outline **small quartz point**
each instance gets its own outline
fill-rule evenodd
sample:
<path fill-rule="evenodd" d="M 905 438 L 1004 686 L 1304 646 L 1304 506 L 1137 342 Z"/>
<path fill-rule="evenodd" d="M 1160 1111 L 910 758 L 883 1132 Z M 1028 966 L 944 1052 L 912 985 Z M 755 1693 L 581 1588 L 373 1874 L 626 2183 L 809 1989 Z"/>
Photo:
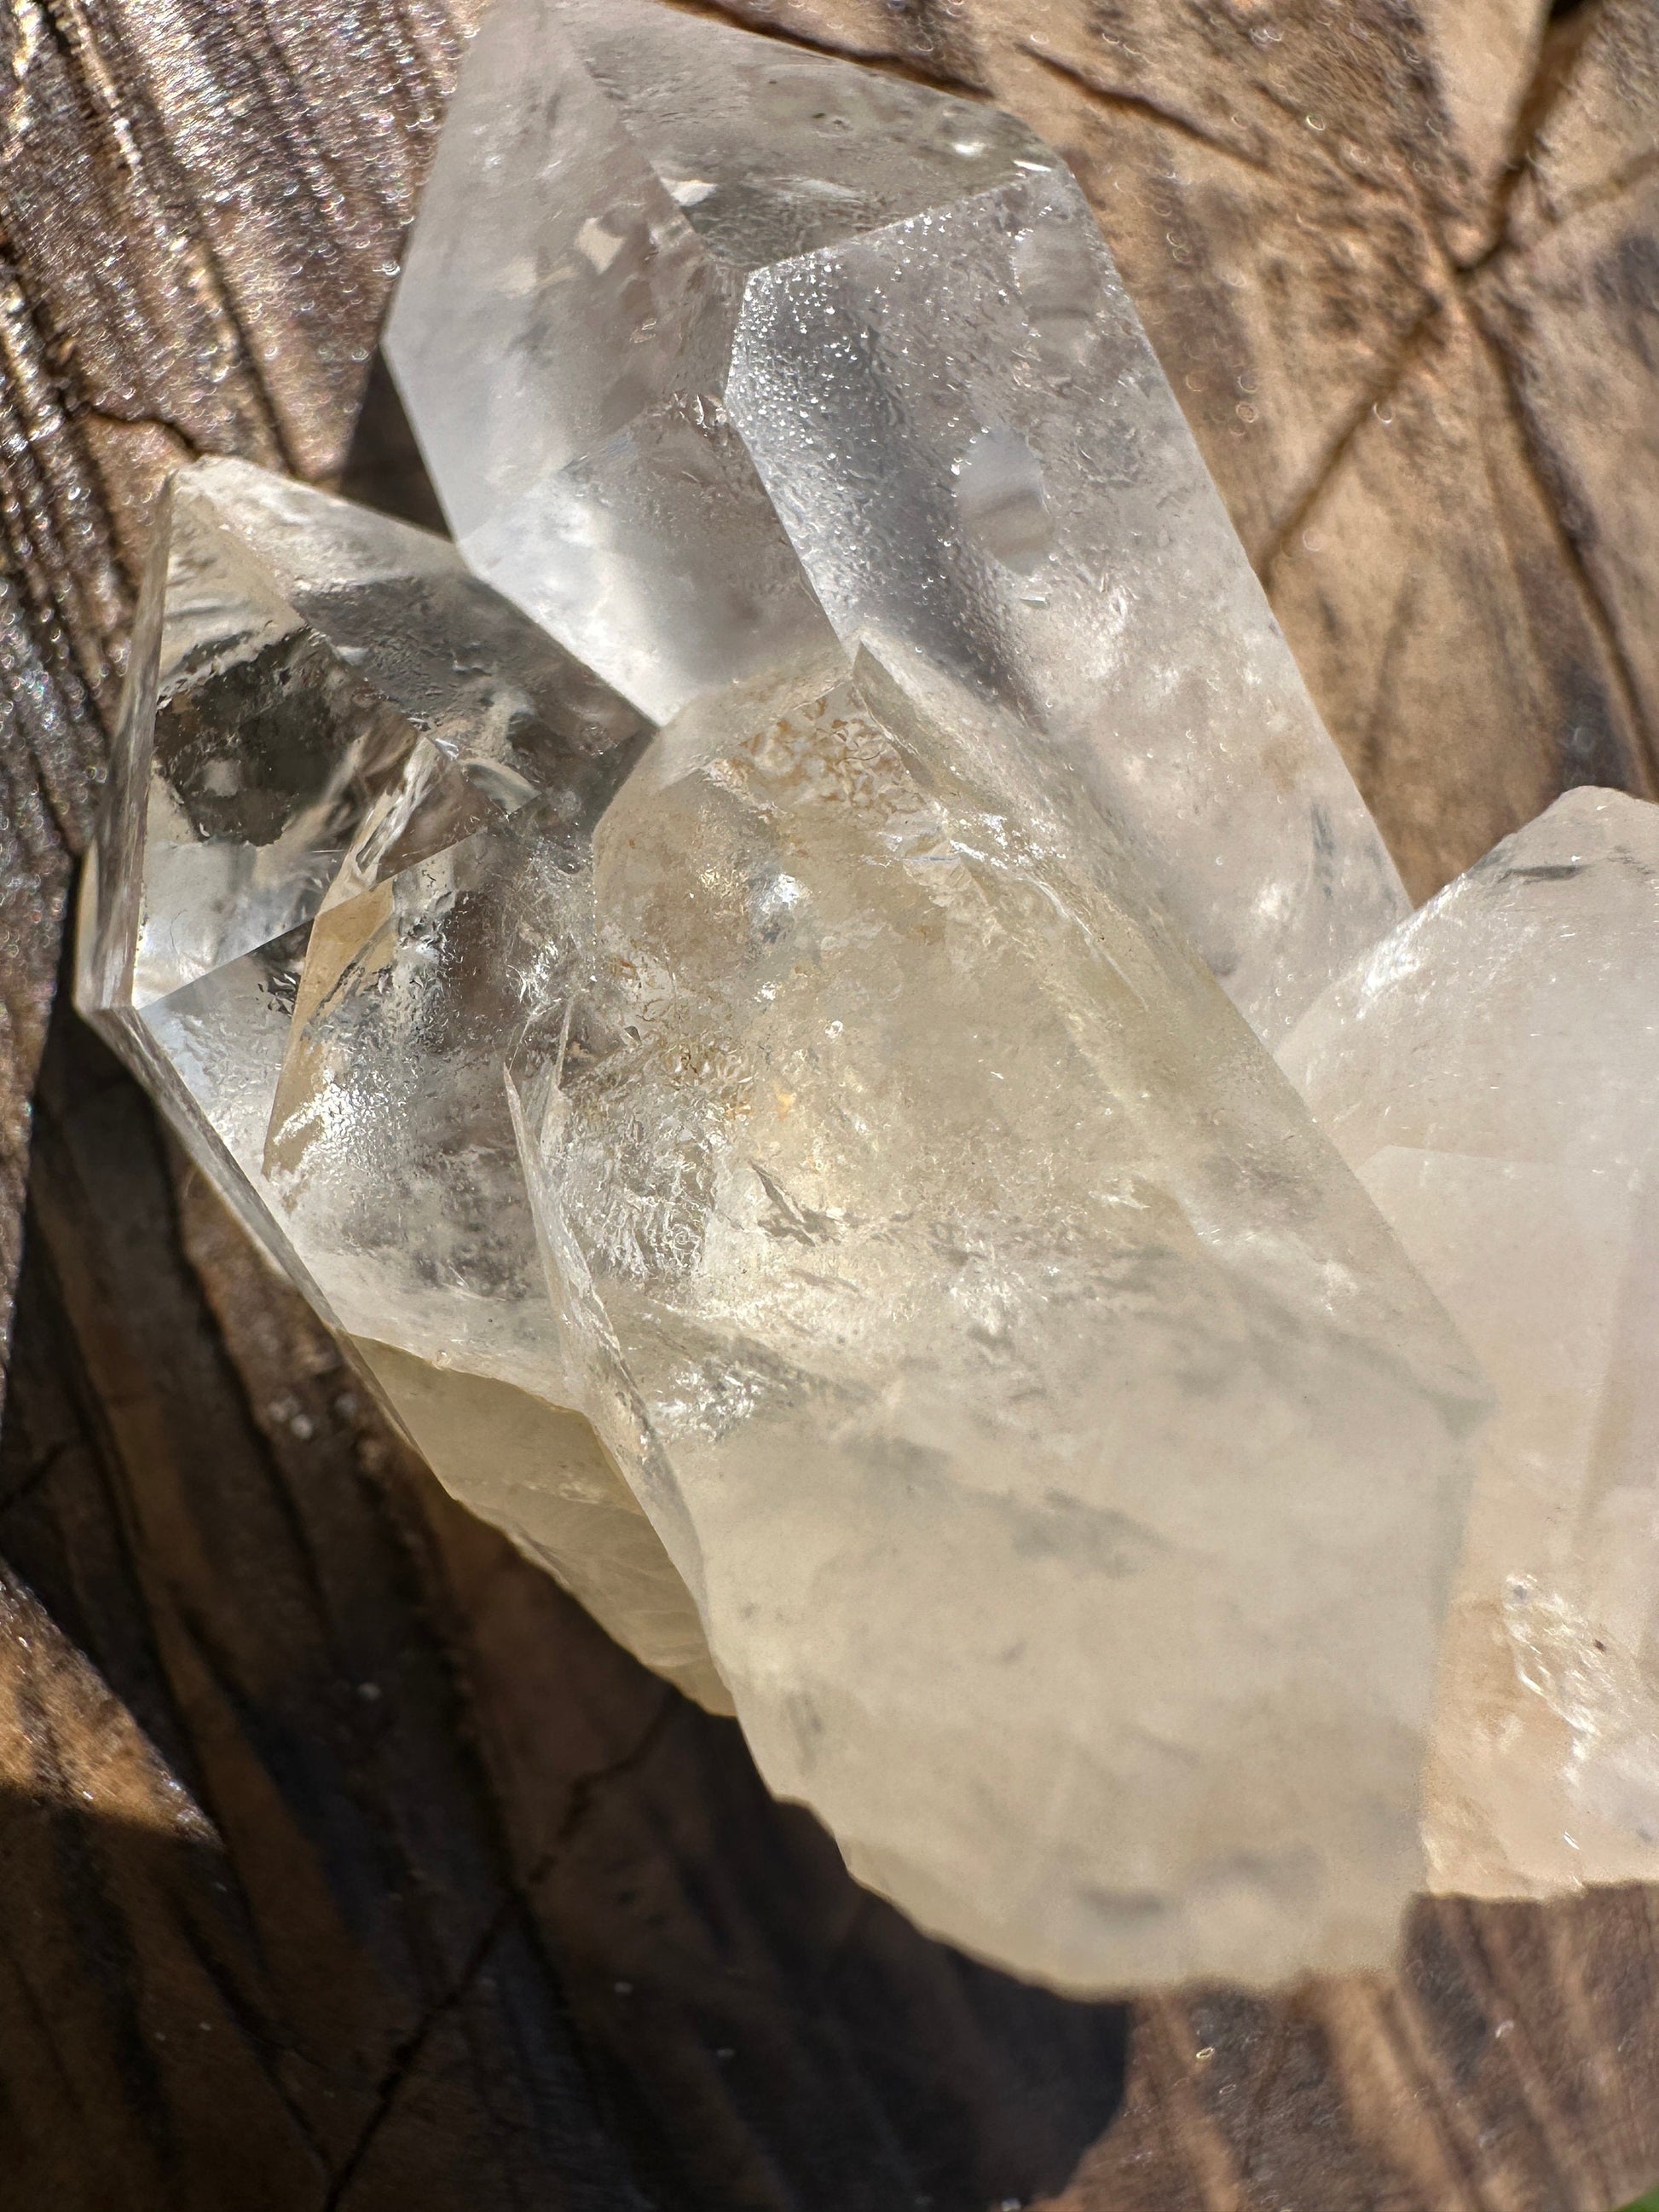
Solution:
<path fill-rule="evenodd" d="M 1047 740 L 1036 769 L 1057 795 L 1082 786 L 1103 803 L 1175 916 L 1257 1032 L 1275 1042 L 1327 984 L 1408 910 L 1395 868 L 1306 691 L 1075 182 L 1059 157 L 1012 117 L 988 106 L 644 0 L 495 0 L 468 52 L 407 255 L 386 344 L 446 513 L 469 562 L 659 721 L 707 691 L 842 641 L 862 641 L 947 723 L 957 690 L 1030 725 Z"/>
<path fill-rule="evenodd" d="M 696 703 L 660 733 L 600 818 L 586 852 L 531 834 L 531 809 L 473 841 L 509 910 L 534 916 L 535 964 L 510 1077 L 574 1389 L 696 1596 L 714 1656 L 768 1783 L 821 1814 L 859 1875 L 936 1933 L 1026 1975 L 1085 1992 L 1206 1975 L 1256 1982 L 1386 1960 L 1421 1869 L 1417 1807 L 1438 1639 L 1468 1495 L 1463 1437 L 1482 1398 L 1461 1346 L 1360 1189 L 1103 825 L 1085 848 L 1045 795 L 1040 741 L 981 718 L 939 726 L 874 660 L 830 653 Z M 430 859 L 397 879 L 406 936 L 447 878 Z"/>
<path fill-rule="evenodd" d="M 1445 1892 L 1516 1897 L 1659 1877 L 1659 808 L 1613 792 L 1579 789 L 1509 839 L 1395 932 L 1311 1009 L 1282 1049 L 1283 1063 L 1484 1364 L 1499 1404 L 1484 1438 L 1457 1596 L 1451 1617 L 1425 1805 L 1432 1882 Z"/>
<path fill-rule="evenodd" d="M 390 990 L 378 935 L 355 950 L 376 989 L 351 1051 L 360 1083 L 312 1085 L 319 1052 L 304 1017 L 339 985 L 337 917 L 373 902 L 383 919 L 402 870 L 424 860 L 440 887 L 421 923 L 436 978 L 447 926 L 475 894 L 465 861 L 480 832 L 532 813 L 554 841 L 581 840 L 650 734 L 644 719 L 466 569 L 443 540 L 236 462 L 214 459 L 182 471 L 166 493 L 141 599 L 103 825 L 84 886 L 76 1003 L 152 1089 L 187 1146 L 251 1229 L 356 1354 L 441 1478 L 556 1572 L 623 1642 L 712 1704 L 726 1703 L 688 1596 L 650 1526 L 586 1422 L 572 1412 L 502 1086 L 501 1039 L 518 1017 L 501 953 L 447 998 L 445 1025 L 421 1027 L 422 1003 Z"/>

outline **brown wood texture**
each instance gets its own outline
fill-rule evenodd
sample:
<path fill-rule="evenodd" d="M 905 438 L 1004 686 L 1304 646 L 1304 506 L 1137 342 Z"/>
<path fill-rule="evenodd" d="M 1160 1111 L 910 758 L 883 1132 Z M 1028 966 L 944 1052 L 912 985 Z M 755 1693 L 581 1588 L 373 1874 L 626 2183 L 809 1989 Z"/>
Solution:
<path fill-rule="evenodd" d="M 963 2212 L 1036 2197 L 1080 2212 L 1602 2212 L 1659 2178 L 1659 1957 L 1653 1896 L 1627 1890 L 1551 1908 L 1423 1905 L 1396 1975 L 1308 1987 L 1276 2003 L 1202 1992 L 1134 2007 L 1121 2109 L 1123 2014 L 1029 1992 L 927 1942 L 851 1886 L 811 1821 L 766 1801 L 736 1737 L 648 1678 L 399 1451 L 332 1351 L 161 1141 L 144 1102 L 60 1008 L 27 1126 L 52 1006 L 65 886 L 89 822 L 150 492 L 173 459 L 227 451 L 402 497 L 395 416 L 361 404 L 398 250 L 452 74 L 464 9 L 428 0 L 14 0 L 0 34 L 0 1282 L 22 1261 L 0 1462 L 0 2205 L 34 2212 L 567 2206 Z M 1030 117 L 1073 161 L 1303 665 L 1413 884 L 1425 893 L 1573 781 L 1655 790 L 1659 698 L 1659 4 L 1655 0 L 729 0 L 726 14 L 996 97 Z"/>

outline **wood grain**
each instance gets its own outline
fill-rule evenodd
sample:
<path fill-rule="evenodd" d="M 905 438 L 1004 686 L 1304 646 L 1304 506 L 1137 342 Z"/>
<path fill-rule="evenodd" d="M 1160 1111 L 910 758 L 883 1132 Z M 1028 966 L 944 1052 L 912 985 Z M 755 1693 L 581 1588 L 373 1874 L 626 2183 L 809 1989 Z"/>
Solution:
<path fill-rule="evenodd" d="M 359 421 L 379 322 L 465 21 L 440 0 L 14 0 L 0 42 L 0 1281 L 9 1293 L 30 1193 L 0 1479 L 0 2163 L 8 2208 L 703 2206 L 969 2211 L 1044 2193 L 1068 2212 L 1602 2212 L 1659 2176 L 1659 1979 L 1651 1896 L 1620 1891 L 1553 1908 L 1424 1905 L 1397 1975 L 1308 1988 L 1276 2004 L 1202 1991 L 1136 2008 L 1121 2112 L 1122 2014 L 1028 1992 L 926 1942 L 852 1887 L 812 1823 L 765 1800 L 735 1734 L 666 1692 L 403 1455 L 314 1328 L 167 1151 L 134 1090 L 60 1012 L 27 1150 L 71 861 L 87 835 L 150 493 L 177 458 L 228 451 L 406 500 L 408 464 L 383 387 Z M 1651 0 L 728 0 L 726 14 L 1005 100 L 1073 161 L 1307 676 L 1417 891 L 1426 892 L 1575 781 L 1654 792 L 1659 741 L 1659 15 Z"/>

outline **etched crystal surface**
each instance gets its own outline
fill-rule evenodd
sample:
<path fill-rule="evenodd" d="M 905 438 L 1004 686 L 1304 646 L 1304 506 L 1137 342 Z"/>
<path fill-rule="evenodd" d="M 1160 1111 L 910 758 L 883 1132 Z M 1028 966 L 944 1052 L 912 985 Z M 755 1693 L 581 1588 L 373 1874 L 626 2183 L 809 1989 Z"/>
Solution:
<path fill-rule="evenodd" d="M 937 1932 L 1028 1973 L 1082 1990 L 1207 1973 L 1256 1980 L 1385 1959 L 1420 1869 L 1416 1808 L 1437 1636 L 1465 1502 L 1459 1435 L 1477 1395 L 1444 1318 L 1208 972 L 1154 909 L 1109 831 L 1083 855 L 1016 731 L 933 723 L 869 658 L 807 665 L 698 703 L 662 732 L 600 818 L 586 859 L 526 844 L 511 904 L 536 914 L 538 1018 L 513 1067 L 525 1154 L 579 1396 L 696 1596 L 714 1654 L 768 1781 L 824 1816 L 856 1872 Z M 525 817 L 478 840 L 505 851 Z"/>
<path fill-rule="evenodd" d="M 441 925 L 472 896 L 464 860 L 482 829 L 532 813 L 554 840 L 582 836 L 649 734 L 643 719 L 466 569 L 445 542 L 234 461 L 206 461 L 179 474 L 167 494 L 139 611 L 103 830 L 84 887 L 77 1001 L 150 1085 L 185 1140 L 254 1231 L 357 1352 L 441 1477 L 545 1561 L 625 1643 L 713 1702 L 724 1702 L 689 1601 L 645 1517 L 568 1397 L 500 1074 L 501 1034 L 518 1016 L 499 957 L 450 996 L 444 1024 L 422 1027 L 417 1004 L 389 1056 L 364 1023 L 349 1054 L 356 1082 L 324 1078 L 298 1106 L 317 1058 L 304 1014 L 327 996 L 331 920 L 366 899 L 388 907 L 397 872 L 424 859 L 440 885 L 422 923 L 434 963 Z"/>
<path fill-rule="evenodd" d="M 1178 921 L 1257 1031 L 1275 1039 L 1335 975 L 1407 911 L 1392 864 L 1304 687 L 1077 186 L 1057 155 L 1001 112 L 641 0 L 495 0 L 468 52 L 404 264 L 386 349 L 455 534 L 471 563 L 655 718 L 837 637 L 865 642 L 946 721 L 957 690 L 1030 722 L 1048 740 L 1040 767 L 1056 794 L 1081 785 L 1103 801 Z"/>
<path fill-rule="evenodd" d="M 1659 1879 L 1659 1184 L 1654 1176 L 1659 1073 L 1659 808 L 1613 792 L 1577 790 L 1504 843 L 1400 928 L 1312 1008 L 1282 1049 L 1285 1065 L 1479 1355 L 1498 1392 L 1498 1413 L 1486 1433 L 1448 1647 L 1426 1800 L 1431 1870 L 1439 1888 L 1492 1895 L 1541 1894 L 1587 1883 Z"/>

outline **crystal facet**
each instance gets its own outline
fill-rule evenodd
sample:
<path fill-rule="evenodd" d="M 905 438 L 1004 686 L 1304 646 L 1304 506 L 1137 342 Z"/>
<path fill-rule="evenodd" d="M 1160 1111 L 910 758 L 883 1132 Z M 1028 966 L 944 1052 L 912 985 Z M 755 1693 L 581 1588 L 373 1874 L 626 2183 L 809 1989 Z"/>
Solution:
<path fill-rule="evenodd" d="M 1090 1990 L 1218 1972 L 1255 1981 L 1385 1958 L 1419 1869 L 1416 1802 L 1439 1625 L 1465 1502 L 1459 1437 L 1476 1395 L 1444 1318 L 1208 972 L 1154 908 L 1109 830 L 1079 851 L 1018 732 L 966 721 L 940 729 L 868 657 L 774 675 L 698 704 L 665 729 L 599 823 L 586 866 L 535 849 L 511 902 L 537 913 L 538 1019 L 513 1069 L 528 1172 L 580 1398 L 686 1577 L 763 1773 L 821 1812 L 859 1875 L 952 1941 L 1060 1984 Z"/>
<path fill-rule="evenodd" d="M 863 643 L 947 721 L 957 688 L 1031 723 L 1048 740 L 1041 768 L 1058 795 L 1080 783 L 1104 803 L 1165 902 L 1250 1023 L 1270 1041 L 1407 908 L 1391 861 L 1306 693 L 1075 183 L 1059 158 L 1014 118 L 989 107 L 641 0 L 496 0 L 469 50 L 405 263 L 386 347 L 441 496 L 467 559 L 653 717 L 838 638 Z"/>
<path fill-rule="evenodd" d="M 1502 1897 L 1659 1876 L 1659 808 L 1620 793 L 1572 791 L 1415 914 L 1312 1008 L 1285 1045 L 1281 1060 L 1479 1355 L 1498 1392 L 1498 1413 L 1484 1437 L 1425 1796 L 1431 1876 L 1441 1889 Z"/>
<path fill-rule="evenodd" d="M 532 813 L 555 840 L 583 837 L 649 733 L 643 719 L 467 570 L 443 541 L 234 461 L 206 461 L 173 479 L 143 593 L 101 845 L 88 871 L 77 995 L 82 1009 L 146 1077 L 190 1147 L 262 1242 L 358 1352 L 416 1441 L 451 1488 L 504 1524 L 646 1659 L 722 1704 L 692 1607 L 647 1521 L 585 1423 L 571 1414 L 499 1069 L 502 1034 L 519 1016 L 500 959 L 469 979 L 443 1026 L 422 1026 L 417 1003 L 388 1054 L 364 1021 L 341 1068 L 319 1068 L 307 1008 L 327 1010 L 339 915 L 390 908 L 399 872 L 422 860 L 441 886 L 423 921 L 433 961 L 439 925 L 474 895 L 466 859 L 485 830 Z"/>

